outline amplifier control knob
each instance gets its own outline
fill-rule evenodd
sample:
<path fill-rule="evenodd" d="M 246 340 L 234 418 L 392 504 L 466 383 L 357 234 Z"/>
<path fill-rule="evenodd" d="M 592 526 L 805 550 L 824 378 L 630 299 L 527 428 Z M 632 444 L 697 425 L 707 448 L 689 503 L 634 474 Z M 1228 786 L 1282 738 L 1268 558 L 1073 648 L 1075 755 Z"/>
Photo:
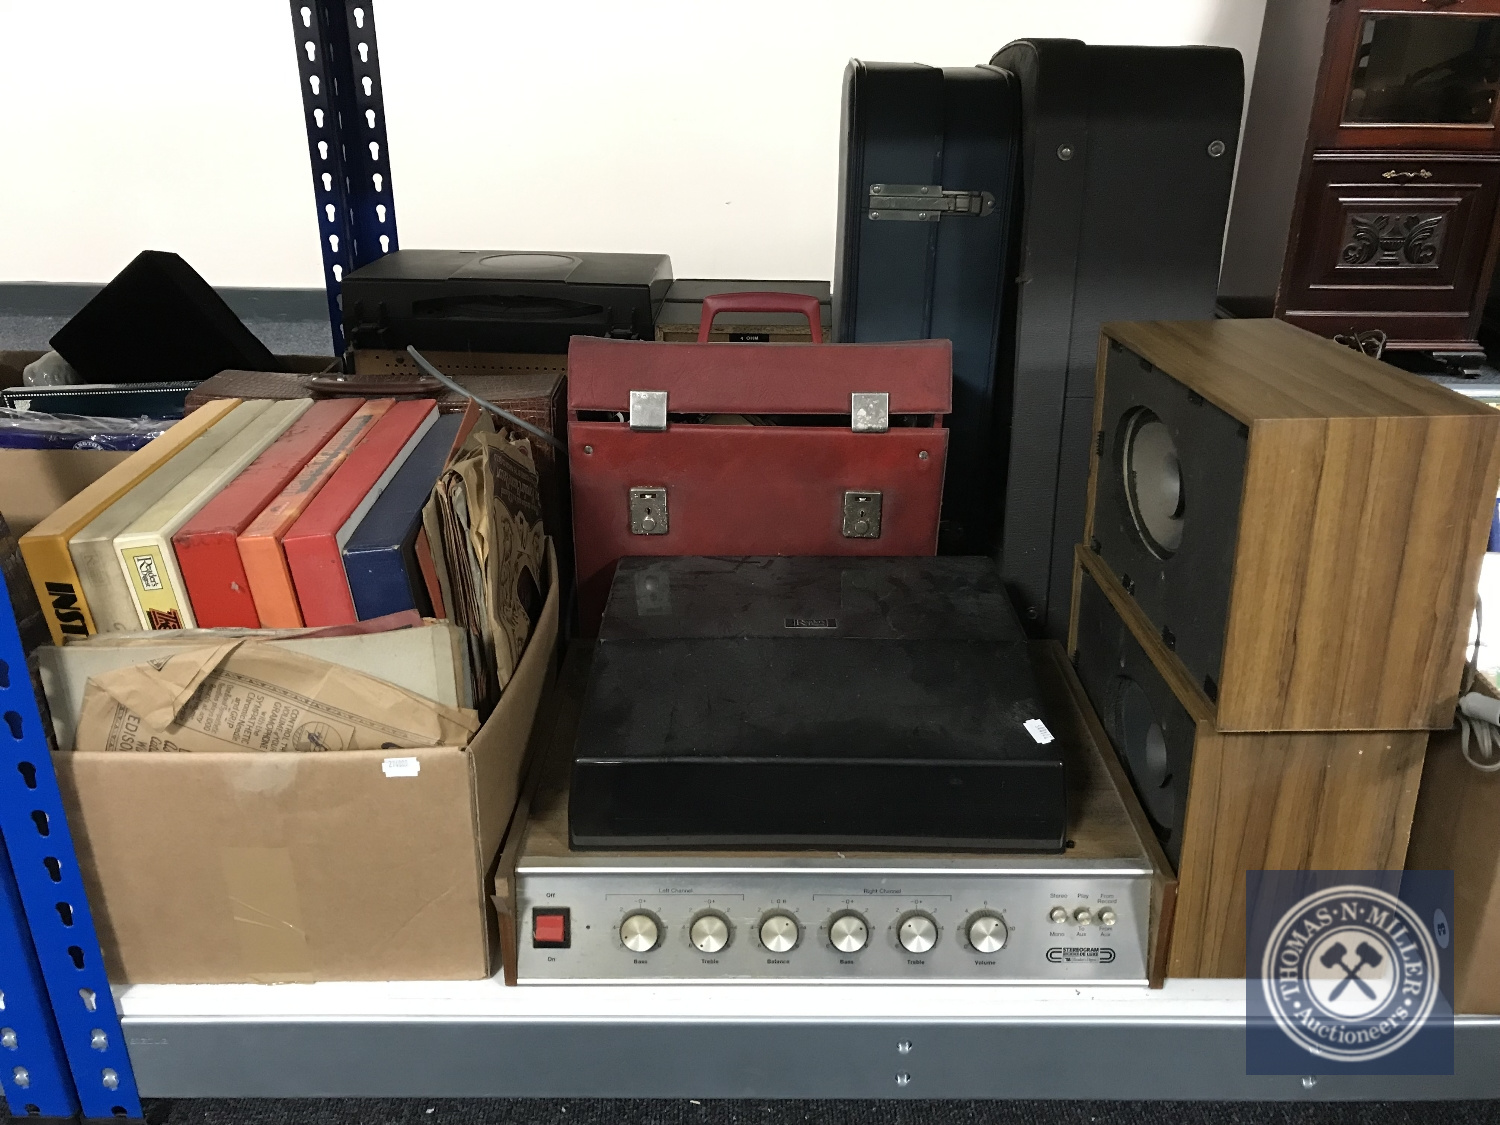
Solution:
<path fill-rule="evenodd" d="M 767 950 L 776 953 L 788 952 L 795 947 L 799 938 L 799 931 L 797 921 L 788 915 L 777 913 L 766 917 L 761 924 L 760 931 L 761 942 Z"/>
<path fill-rule="evenodd" d="M 1092 921 L 1093 915 L 1091 910 L 1086 907 L 1079 907 L 1074 913 L 1073 917 L 1079 925 L 1087 925 Z"/>
<path fill-rule="evenodd" d="M 722 916 L 712 913 L 706 913 L 699 916 L 691 925 L 690 936 L 693 945 L 702 952 L 711 954 L 719 952 L 729 944 L 730 934 L 728 924 Z"/>
<path fill-rule="evenodd" d="M 1099 924 L 1104 927 L 1109 927 L 1114 925 L 1118 919 L 1115 911 L 1108 908 L 1099 910 L 1098 917 Z"/>
<path fill-rule="evenodd" d="M 1004 921 L 997 915 L 990 913 L 981 913 L 970 919 L 967 930 L 969 942 L 975 951 L 986 954 L 993 953 L 1003 948 L 1008 937 L 1008 930 Z"/>
<path fill-rule="evenodd" d="M 1068 918 L 1068 914 L 1065 909 L 1059 906 L 1055 906 L 1049 912 L 1048 918 L 1051 922 L 1059 924 L 1066 922 Z"/>
<path fill-rule="evenodd" d="M 920 913 L 913 913 L 904 918 L 897 929 L 900 943 L 908 952 L 919 954 L 927 952 L 936 944 L 938 934 L 936 923 L 930 916 Z"/>
<path fill-rule="evenodd" d="M 643 953 L 655 948 L 659 940 L 659 928 L 656 921 L 651 915 L 644 913 L 633 913 L 625 918 L 620 927 L 620 936 L 623 944 L 632 952 Z"/>
<path fill-rule="evenodd" d="M 848 912 L 836 916 L 831 922 L 829 928 L 829 939 L 834 948 L 841 952 L 852 953 L 859 951 L 866 945 L 868 938 L 868 929 L 865 920 L 856 913 Z"/>

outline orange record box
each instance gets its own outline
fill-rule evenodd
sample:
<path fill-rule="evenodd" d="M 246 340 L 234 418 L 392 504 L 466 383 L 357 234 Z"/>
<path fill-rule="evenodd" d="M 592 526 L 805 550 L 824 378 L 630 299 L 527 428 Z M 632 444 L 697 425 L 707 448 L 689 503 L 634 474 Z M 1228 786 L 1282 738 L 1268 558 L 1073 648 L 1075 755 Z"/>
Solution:
<path fill-rule="evenodd" d="M 296 628 L 304 624 L 283 547 L 283 538 L 356 446 L 395 403 L 394 399 L 369 399 L 237 538 L 238 549 L 261 627 Z"/>

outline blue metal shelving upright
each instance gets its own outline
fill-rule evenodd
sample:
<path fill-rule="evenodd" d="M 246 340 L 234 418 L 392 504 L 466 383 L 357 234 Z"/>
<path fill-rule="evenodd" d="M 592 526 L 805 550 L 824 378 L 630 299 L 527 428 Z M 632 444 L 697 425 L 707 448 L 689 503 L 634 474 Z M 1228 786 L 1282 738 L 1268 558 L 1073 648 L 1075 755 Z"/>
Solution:
<path fill-rule="evenodd" d="M 0 1082 L 12 1117 L 36 1116 L 65 1119 L 77 1115 L 78 1106 L 71 1077 L 7 852 L 0 840 Z"/>
<path fill-rule="evenodd" d="M 315 194 L 334 351 L 344 353 L 340 287 L 344 274 L 398 248 L 394 202 L 372 0 L 290 0 Z"/>
<path fill-rule="evenodd" d="M 0 572 L 0 837 L 5 841 L 16 886 L 79 1105 L 85 1118 L 141 1118 L 142 1112 L 128 1053 L 114 1004 L 50 754 L 50 750 L 4 574 Z M 21 1028 L 14 1028 L 19 1049 Z"/>

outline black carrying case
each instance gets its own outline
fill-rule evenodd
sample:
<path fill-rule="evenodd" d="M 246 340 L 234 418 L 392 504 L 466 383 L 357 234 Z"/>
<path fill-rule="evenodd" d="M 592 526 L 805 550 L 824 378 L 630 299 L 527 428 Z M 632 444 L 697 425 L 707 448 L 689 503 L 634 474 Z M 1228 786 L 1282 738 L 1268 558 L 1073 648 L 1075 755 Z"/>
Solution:
<path fill-rule="evenodd" d="M 953 341 L 953 404 L 939 546 L 943 553 L 990 553 L 996 548 L 1004 481 L 1009 405 L 1009 340 L 1002 337 L 1012 307 L 1013 189 L 1018 169 L 1019 121 L 1017 86 L 1011 75 L 991 67 L 948 68 L 851 60 L 846 70 L 843 90 L 839 214 L 833 302 L 836 341 L 861 343 L 940 338 Z"/>
<path fill-rule="evenodd" d="M 1083 530 L 1100 326 L 1109 321 L 1211 319 L 1214 315 L 1222 243 L 1234 170 L 1243 93 L 1243 65 L 1237 50 L 1216 47 L 1090 46 L 1076 40 L 1040 39 L 1013 41 L 990 60 L 1013 74 L 1019 82 L 1023 141 L 1022 205 L 1011 433 L 1000 557 L 1003 575 L 1029 630 L 1057 638 L 1067 634 L 1074 550 Z"/>

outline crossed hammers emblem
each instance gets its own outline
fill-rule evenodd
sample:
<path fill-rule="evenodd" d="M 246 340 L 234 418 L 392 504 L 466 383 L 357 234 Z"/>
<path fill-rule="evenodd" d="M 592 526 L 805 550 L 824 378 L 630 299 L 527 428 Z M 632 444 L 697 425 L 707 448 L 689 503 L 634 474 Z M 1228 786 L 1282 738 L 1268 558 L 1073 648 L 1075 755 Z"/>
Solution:
<path fill-rule="evenodd" d="M 1358 974 L 1365 966 L 1378 967 L 1383 959 L 1381 953 L 1368 943 L 1362 941 L 1356 946 L 1357 962 L 1351 967 L 1346 963 L 1347 949 L 1341 942 L 1334 942 L 1319 959 L 1324 967 L 1330 969 L 1337 967 L 1342 968 L 1346 975 L 1333 989 L 1329 996 L 1330 1001 L 1337 1000 L 1352 982 L 1371 1000 L 1377 999 L 1375 993 Z"/>

